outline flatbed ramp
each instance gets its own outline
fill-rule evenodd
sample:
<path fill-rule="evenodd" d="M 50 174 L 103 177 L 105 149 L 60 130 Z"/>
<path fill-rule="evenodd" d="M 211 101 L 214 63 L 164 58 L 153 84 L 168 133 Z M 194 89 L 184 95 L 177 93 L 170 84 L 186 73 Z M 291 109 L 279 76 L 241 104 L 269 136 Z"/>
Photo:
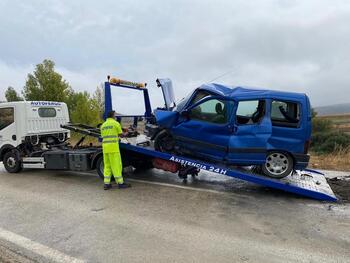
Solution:
<path fill-rule="evenodd" d="M 328 201 L 337 201 L 337 199 L 323 174 L 317 171 L 311 170 L 296 171 L 292 174 L 282 179 L 275 179 L 254 173 L 252 169 L 247 168 L 247 169 L 240 168 L 234 169 L 225 166 L 213 164 L 202 161 L 180 156 L 157 151 L 153 147 L 151 142 L 146 139 L 146 137 L 133 138 L 123 139 L 120 144 L 121 148 L 157 158 L 182 164 L 183 165 L 195 167 L 199 169 L 236 178 L 264 186 L 273 188 L 300 195 L 319 200 Z"/>

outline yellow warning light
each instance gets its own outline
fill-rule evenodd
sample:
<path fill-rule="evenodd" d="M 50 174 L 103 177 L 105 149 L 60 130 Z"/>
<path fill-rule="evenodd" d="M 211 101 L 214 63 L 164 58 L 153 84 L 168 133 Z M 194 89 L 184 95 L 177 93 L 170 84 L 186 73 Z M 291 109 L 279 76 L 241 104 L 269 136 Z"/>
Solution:
<path fill-rule="evenodd" d="M 109 81 L 111 84 L 122 85 L 133 87 L 140 88 L 145 88 L 145 84 L 144 83 L 140 83 L 129 81 L 123 80 L 116 78 L 113 77 L 109 79 Z"/>

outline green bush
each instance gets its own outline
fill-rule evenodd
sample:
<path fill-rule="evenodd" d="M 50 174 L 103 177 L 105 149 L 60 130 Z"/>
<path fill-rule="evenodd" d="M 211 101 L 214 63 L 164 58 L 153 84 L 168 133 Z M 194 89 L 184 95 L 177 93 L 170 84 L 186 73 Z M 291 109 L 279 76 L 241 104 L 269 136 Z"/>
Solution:
<path fill-rule="evenodd" d="M 325 154 L 326 153 L 331 153 L 338 150 L 342 149 L 346 149 L 350 147 L 350 135 L 340 132 L 334 131 L 330 131 L 332 132 L 316 132 L 312 135 L 311 150 L 317 153 Z"/>
<path fill-rule="evenodd" d="M 324 133 L 326 132 L 330 132 L 332 128 L 332 124 L 331 120 L 327 119 L 323 119 L 315 117 L 315 118 L 312 119 L 312 129 L 313 133 L 317 133 L 320 132 Z"/>

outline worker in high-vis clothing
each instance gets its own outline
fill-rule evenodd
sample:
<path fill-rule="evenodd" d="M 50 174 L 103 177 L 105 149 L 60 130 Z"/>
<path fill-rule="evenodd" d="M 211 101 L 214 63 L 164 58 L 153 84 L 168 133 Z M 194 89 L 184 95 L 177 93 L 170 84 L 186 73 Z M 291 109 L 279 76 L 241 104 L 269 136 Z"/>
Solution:
<path fill-rule="evenodd" d="M 115 115 L 115 111 L 108 112 L 107 118 L 100 128 L 101 132 L 102 140 L 102 145 L 104 165 L 104 190 L 108 190 L 112 188 L 111 181 L 112 176 L 114 177 L 117 184 L 120 189 L 127 188 L 132 185 L 125 183 L 122 174 L 122 163 L 120 151 L 119 146 L 119 137 L 123 134 L 121 126 L 116 120 Z"/>

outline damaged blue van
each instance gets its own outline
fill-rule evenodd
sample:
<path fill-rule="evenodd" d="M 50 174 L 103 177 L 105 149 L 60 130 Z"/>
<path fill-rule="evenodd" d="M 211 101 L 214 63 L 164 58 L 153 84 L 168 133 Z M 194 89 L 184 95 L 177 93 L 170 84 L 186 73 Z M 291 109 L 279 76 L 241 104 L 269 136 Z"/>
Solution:
<path fill-rule="evenodd" d="M 275 178 L 282 178 L 290 174 L 293 170 L 306 168 L 309 161 L 308 149 L 310 144 L 311 130 L 311 112 L 310 101 L 306 94 L 268 90 L 239 87 L 231 87 L 218 84 L 204 84 L 192 92 L 171 109 L 155 109 L 156 122 L 160 129 L 154 139 L 155 148 L 159 151 L 176 153 L 191 156 L 205 160 L 226 165 L 243 166 L 256 166 L 267 176 Z"/>

